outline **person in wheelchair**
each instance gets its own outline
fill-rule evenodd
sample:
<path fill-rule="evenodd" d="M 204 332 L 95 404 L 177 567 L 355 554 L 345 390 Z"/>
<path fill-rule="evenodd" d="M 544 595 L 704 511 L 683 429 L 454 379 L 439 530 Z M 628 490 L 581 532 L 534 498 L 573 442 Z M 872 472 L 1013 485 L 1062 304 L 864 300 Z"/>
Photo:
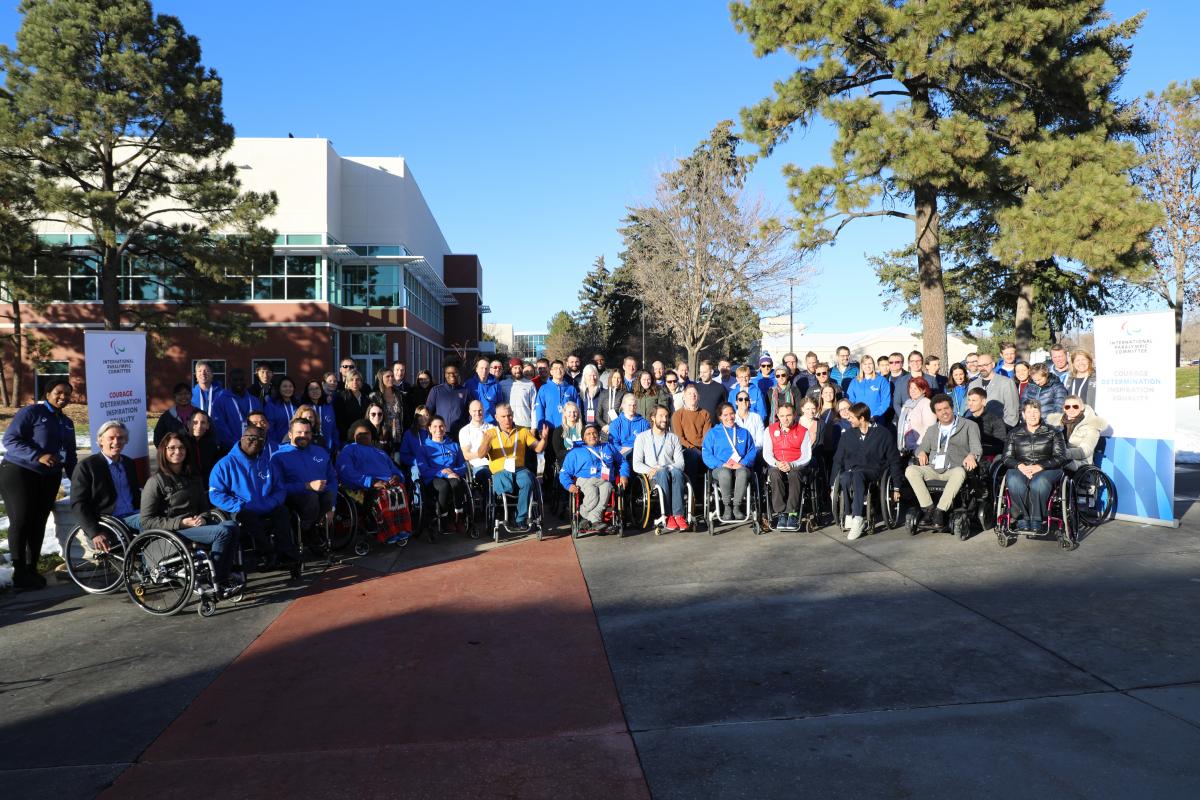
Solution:
<path fill-rule="evenodd" d="M 134 461 L 121 453 L 128 441 L 128 430 L 122 421 L 110 420 L 101 425 L 97 435 L 99 452 L 78 462 L 71 479 L 71 505 L 81 527 L 90 538 L 95 549 L 102 552 L 108 552 L 110 543 L 100 524 L 100 516 L 105 515 L 115 516 L 134 532 L 140 530 L 140 516 L 138 512 L 141 488 Z"/>
<path fill-rule="evenodd" d="M 1015 529 L 1019 531 L 1040 531 L 1044 524 L 1043 516 L 1054 488 L 1062 478 L 1063 468 L 1068 461 L 1062 434 L 1042 420 L 1040 402 L 1034 398 L 1026 401 L 1022 406 L 1023 425 L 1019 425 L 1008 435 L 1003 456 L 1002 466 L 1007 469 L 1005 479 L 1016 522 Z"/>
<path fill-rule="evenodd" d="M 472 399 L 468 405 L 468 412 L 469 422 L 460 429 L 458 437 L 459 446 L 463 454 L 475 451 L 480 445 L 487 430 L 493 427 L 492 423 L 485 421 L 484 416 L 484 407 L 482 401 L 478 399 Z M 482 478 L 484 473 L 489 472 L 488 462 L 485 457 L 470 459 L 469 465 L 472 476 Z"/>
<path fill-rule="evenodd" d="M 332 524 L 337 495 L 338 480 L 332 457 L 326 449 L 312 442 L 313 431 L 311 421 L 305 417 L 297 416 L 289 422 L 289 443 L 281 447 L 270 460 L 279 467 L 286 491 L 285 505 L 300 519 L 301 541 L 310 541 L 315 527 L 323 518 L 326 525 Z"/>
<path fill-rule="evenodd" d="M 417 455 L 417 465 L 420 478 L 430 497 L 435 498 L 435 508 L 441 531 L 447 530 L 449 526 L 442 523 L 453 519 L 453 529 L 460 533 L 465 531 L 467 465 L 459 444 L 448 439 L 446 421 L 441 417 L 434 414 L 429 423 L 430 437 L 424 443 Z"/>
<path fill-rule="evenodd" d="M 982 446 L 978 427 L 973 421 L 954 416 L 953 399 L 945 394 L 938 394 L 930 401 L 937 421 L 924 432 L 916 448 L 916 463 L 907 466 L 904 475 L 920 506 L 920 522 L 931 525 L 938 531 L 946 531 L 947 517 L 955 497 L 962 487 L 969 471 L 976 469 L 982 456 Z M 935 507 L 926 482 L 931 480 L 942 481 L 945 485 Z"/>
<path fill-rule="evenodd" d="M 1086 405 L 1078 395 L 1069 395 L 1063 400 L 1062 413 L 1053 413 L 1046 416 L 1046 423 L 1060 430 L 1066 445 L 1066 455 L 1070 460 L 1065 466 L 1066 472 L 1073 473 L 1085 466 L 1092 465 L 1096 448 L 1102 431 L 1107 427 L 1106 421 L 1098 416 L 1092 408 Z"/>
<path fill-rule="evenodd" d="M 350 443 L 342 448 L 336 461 L 337 477 L 343 487 L 361 492 L 362 496 L 359 502 L 367 506 L 376 506 L 379 512 L 380 527 L 376 534 L 378 540 L 387 544 L 399 544 L 408 540 L 412 531 L 404 529 L 403 519 L 396 513 L 408 509 L 394 509 L 382 502 L 379 494 L 390 487 L 399 487 L 405 485 L 405 477 L 400 468 L 388 455 L 374 444 L 374 428 L 366 419 L 353 422 L 346 431 Z"/>
<path fill-rule="evenodd" d="M 644 475 L 661 489 L 664 500 L 669 506 L 662 511 L 667 518 L 665 525 L 667 530 L 688 530 L 687 518 L 683 446 L 679 438 L 669 430 L 670 413 L 666 406 L 659 405 L 653 411 L 651 428 L 637 435 L 634 445 L 633 472 Z"/>
<path fill-rule="evenodd" d="M 764 439 L 763 456 L 770 478 L 772 509 L 778 512 L 771 527 L 787 530 L 799 529 L 799 512 L 801 496 L 806 481 L 811 480 L 813 448 L 817 433 L 815 422 L 810 416 L 810 428 L 795 423 L 795 409 L 790 403 L 778 405 L 776 421 L 767 429 Z M 815 410 L 812 399 L 804 398 L 808 409 Z"/>
<path fill-rule="evenodd" d="M 718 407 L 718 417 L 720 424 L 712 428 L 705 437 L 703 448 L 703 461 L 712 472 L 725 505 L 721 512 L 721 519 L 728 521 L 738 519 L 745 500 L 750 471 L 754 468 L 758 453 L 752 434 L 746 429 L 735 424 L 736 413 L 732 404 L 725 402 Z"/>
<path fill-rule="evenodd" d="M 551 428 L 542 426 L 540 436 L 535 437 L 529 428 L 515 425 L 512 405 L 500 402 L 495 408 L 496 426 L 488 430 L 478 448 L 465 456 L 470 459 L 487 457 L 492 475 L 492 491 L 497 496 L 513 493 L 517 493 L 517 500 L 514 524 L 507 527 L 511 532 L 522 533 L 529 530 L 528 521 L 529 500 L 535 478 L 530 468 L 530 455 L 534 455 L 533 464 L 536 469 L 536 455 L 544 451 L 549 440 Z"/>
<path fill-rule="evenodd" d="M 273 463 L 264 450 L 265 431 L 251 421 L 244 428 L 237 446 L 221 459 L 214 468 L 209 481 L 209 498 L 212 505 L 232 515 L 244 533 L 250 536 L 261 562 L 260 567 L 273 568 L 281 558 L 289 565 L 292 579 L 300 578 L 302 564 L 298 543 L 293 536 L 288 512 L 284 504 L 286 489 L 278 465 Z"/>
<path fill-rule="evenodd" d="M 628 463 L 632 463 L 634 441 L 639 434 L 649 429 L 649 422 L 637 411 L 638 399 L 633 393 L 628 393 L 621 399 L 621 412 L 612 422 L 609 427 L 608 442 L 613 445 Z"/>
<path fill-rule="evenodd" d="M 612 493 L 614 481 L 618 482 L 622 489 L 627 488 L 630 472 L 628 463 L 613 443 L 600 443 L 600 427 L 594 423 L 585 426 L 582 443 L 571 450 L 559 470 L 559 483 L 572 495 L 581 494 L 579 513 L 585 522 L 581 528 L 580 533 L 606 533 L 610 527 L 604 522 L 603 515 Z"/>
<path fill-rule="evenodd" d="M 900 457 L 893 434 L 885 428 L 871 421 L 871 409 L 864 403 L 853 403 L 848 410 L 848 420 L 852 427 L 841 435 L 831 466 L 834 486 L 840 486 L 843 496 L 849 495 L 851 500 L 843 526 L 848 529 L 847 540 L 855 540 L 863 534 L 866 505 L 869 500 L 867 488 L 870 483 L 878 481 L 886 469 L 892 473 L 893 485 L 898 485 L 902 475 Z"/>
<path fill-rule="evenodd" d="M 204 515 L 212 509 L 205 480 L 193 467 L 189 456 L 187 440 L 177 432 L 165 434 L 158 447 L 158 471 L 146 484 L 140 495 L 141 529 L 171 531 L 194 543 L 208 546 L 219 596 L 227 597 L 239 591 L 245 580 L 230 580 L 233 557 L 237 546 L 238 526 L 232 519 L 208 524 Z"/>

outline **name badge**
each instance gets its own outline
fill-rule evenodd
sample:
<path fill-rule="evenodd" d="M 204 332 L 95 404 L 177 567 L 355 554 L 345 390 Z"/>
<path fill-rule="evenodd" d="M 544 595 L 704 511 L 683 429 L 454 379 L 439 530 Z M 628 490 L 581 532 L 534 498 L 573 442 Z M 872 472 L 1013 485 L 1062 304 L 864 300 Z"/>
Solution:
<path fill-rule="evenodd" d="M 515 456 L 513 457 L 508 457 L 504 459 L 504 471 L 511 472 L 515 472 L 516 468 L 515 461 Z"/>
<path fill-rule="evenodd" d="M 594 409 L 588 408 L 586 415 L 586 421 L 589 423 L 595 423 L 595 413 Z"/>
<path fill-rule="evenodd" d="M 947 455 L 948 454 L 943 453 L 939 454 L 935 454 L 931 464 L 936 471 L 943 471 L 946 469 Z"/>
<path fill-rule="evenodd" d="M 601 479 L 606 481 L 610 479 L 610 472 L 609 468 L 607 464 L 601 461 L 600 475 Z"/>

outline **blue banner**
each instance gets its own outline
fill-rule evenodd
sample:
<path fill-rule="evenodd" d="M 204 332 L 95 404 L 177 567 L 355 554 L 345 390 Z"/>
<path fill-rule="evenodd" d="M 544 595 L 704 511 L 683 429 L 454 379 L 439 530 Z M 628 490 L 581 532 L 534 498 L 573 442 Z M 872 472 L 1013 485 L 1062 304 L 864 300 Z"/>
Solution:
<path fill-rule="evenodd" d="M 1174 483 L 1175 479 L 1174 460 L 1174 442 L 1170 440 L 1112 437 L 1107 439 L 1100 468 L 1114 481 L 1117 494 L 1116 514 L 1125 517 L 1174 526 Z"/>

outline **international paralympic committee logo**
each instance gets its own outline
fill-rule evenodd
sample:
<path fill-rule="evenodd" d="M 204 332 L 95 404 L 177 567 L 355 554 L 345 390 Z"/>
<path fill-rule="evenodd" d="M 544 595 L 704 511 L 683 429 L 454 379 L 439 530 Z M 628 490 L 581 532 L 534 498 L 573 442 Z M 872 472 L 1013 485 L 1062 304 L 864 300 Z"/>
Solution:
<path fill-rule="evenodd" d="M 1130 337 L 1140 336 L 1143 332 L 1143 328 L 1137 324 L 1129 321 L 1125 321 L 1120 324 L 1120 329 L 1123 335 Z"/>
<path fill-rule="evenodd" d="M 110 340 L 110 347 L 116 355 L 120 355 L 126 352 L 126 347 L 118 342 L 115 338 Z"/>

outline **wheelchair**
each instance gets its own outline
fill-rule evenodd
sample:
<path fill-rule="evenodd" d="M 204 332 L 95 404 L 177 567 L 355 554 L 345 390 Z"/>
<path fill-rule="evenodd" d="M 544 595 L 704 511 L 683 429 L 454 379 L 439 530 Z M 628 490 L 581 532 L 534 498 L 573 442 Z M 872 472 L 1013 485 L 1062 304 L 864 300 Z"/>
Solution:
<path fill-rule="evenodd" d="M 702 506 L 708 533 L 714 536 L 719 525 L 728 524 L 737 526 L 749 524 L 756 535 L 764 533 L 765 529 L 761 524 L 759 509 L 761 492 L 759 477 L 755 468 L 746 467 L 749 473 L 745 497 L 745 511 L 742 517 L 733 519 L 726 519 L 720 516 L 723 500 L 720 494 L 720 488 L 713 476 L 712 470 L 707 470 L 704 475 Z"/>
<path fill-rule="evenodd" d="M 449 532 L 444 529 L 444 519 L 435 513 L 436 499 L 432 497 L 426 498 L 426 492 L 433 494 L 422 481 L 416 480 L 413 489 L 414 506 L 417 510 L 416 525 L 412 534 L 417 535 L 428 529 L 428 538 L 431 543 L 439 542 L 440 536 Z M 476 505 L 474 494 L 478 490 L 476 481 L 468 469 L 468 476 L 464 479 L 465 491 L 463 521 L 470 539 L 478 539 L 482 536 L 477 525 L 475 513 Z"/>
<path fill-rule="evenodd" d="M 1072 479 L 1073 498 L 1072 505 L 1079 517 L 1079 522 L 1082 527 L 1094 527 L 1114 519 L 1117 505 L 1117 490 L 1111 478 L 1098 467 L 1092 464 L 1086 464 L 1070 474 Z"/>
<path fill-rule="evenodd" d="M 629 526 L 641 530 L 646 530 L 652 527 L 656 536 L 668 532 L 666 525 L 669 500 L 658 484 L 645 475 L 634 473 L 624 494 L 623 502 L 625 510 L 625 518 Z M 685 517 L 690 530 L 695 521 L 694 506 L 694 492 L 691 481 L 685 475 L 684 486 Z"/>
<path fill-rule="evenodd" d="M 124 569 L 129 546 L 134 537 L 134 532 L 115 516 L 101 515 L 100 528 L 109 537 L 110 547 L 107 553 L 95 549 L 91 539 L 81 527 L 74 528 L 66 539 L 63 554 L 68 574 L 79 587 L 89 594 L 109 594 L 120 589 L 125 579 Z"/>
<path fill-rule="evenodd" d="M 963 542 L 972 536 L 974 524 L 978 524 L 980 532 L 992 527 L 994 519 L 989 516 L 995 505 L 992 503 L 990 466 L 981 462 L 975 469 L 967 471 L 966 479 L 954 498 L 947 516 L 948 532 Z M 904 524 L 911 535 L 916 535 L 923 530 L 935 530 L 932 525 L 921 520 L 920 509 L 913 504 L 904 515 Z M 926 486 L 936 506 L 947 484 L 943 480 L 926 480 Z M 902 489 L 902 495 L 911 496 L 911 489 Z"/>
<path fill-rule="evenodd" d="M 497 495 L 492 488 L 492 479 L 489 475 L 487 486 L 487 502 L 483 502 L 484 510 L 484 528 L 491 531 L 494 542 L 500 543 L 502 533 L 512 533 L 510 529 L 515 523 L 518 495 L 515 490 Z M 531 532 L 536 532 L 538 542 L 542 541 L 544 532 L 543 516 L 544 510 L 541 479 L 530 470 L 532 478 L 527 513 L 527 524 Z"/>
<path fill-rule="evenodd" d="M 787 524 L 778 528 L 774 526 L 775 518 L 784 510 L 772 508 L 771 490 L 773 477 L 769 468 L 766 472 L 761 495 L 761 506 L 763 510 L 762 525 L 764 532 L 777 530 L 784 531 L 803 531 L 809 534 L 823 527 L 823 521 L 833 514 L 828 498 L 828 493 L 822 488 L 829 485 L 827 470 L 815 457 L 803 470 L 801 481 L 802 485 L 798 513 L 798 524 L 795 528 Z"/>
<path fill-rule="evenodd" d="M 328 527 L 328 545 L 331 550 L 341 550 L 353 541 L 353 552 L 360 557 L 368 555 L 373 541 L 377 540 L 377 535 L 381 524 L 380 513 L 374 504 L 366 507 L 367 489 L 352 489 L 340 486 L 334 508 L 333 524 Z M 391 506 L 398 509 L 402 520 L 406 514 L 411 526 L 413 506 L 407 486 L 402 485 L 386 487 Z M 410 539 L 406 538 L 395 543 L 399 547 L 407 546 Z"/>
<path fill-rule="evenodd" d="M 628 520 L 629 506 L 625 498 L 626 490 L 622 490 L 618 483 L 614 483 L 606 506 L 602 514 L 602 518 L 607 525 L 616 526 L 617 537 L 623 539 Z M 573 539 L 579 539 L 583 532 L 583 519 L 580 513 L 582 494 L 578 492 L 573 494 L 564 489 L 564 493 L 569 499 L 571 511 L 571 533 Z M 630 477 L 629 488 L 634 486 L 635 480 Z"/>
<path fill-rule="evenodd" d="M 197 610 L 201 617 L 210 617 L 215 613 L 219 594 L 214 578 L 214 567 L 206 545 L 194 543 L 174 532 L 162 530 L 145 530 L 130 541 L 126 549 L 123 576 L 126 590 L 132 602 L 147 613 L 157 616 L 169 616 L 177 613 L 194 597 L 199 599 Z M 230 573 L 236 588 L 228 598 L 232 602 L 241 602 L 245 588 L 245 578 L 240 562 L 240 547 L 234 550 L 237 564 Z M 227 515 L 216 510 L 204 513 L 207 525 L 227 519 Z"/>
<path fill-rule="evenodd" d="M 1007 473 L 1002 477 L 996 508 L 996 535 L 999 546 L 1008 547 L 1020 536 L 1035 538 L 1053 534 L 1064 552 L 1070 552 L 1078 548 L 1081 530 L 1095 527 L 1112 519 L 1115 515 L 1117 494 L 1113 481 L 1097 467 L 1088 463 L 1073 472 L 1064 470 L 1063 475 L 1051 492 L 1044 515 L 1044 528 L 1037 531 L 1017 531 L 1010 496 L 1007 490 Z"/>
<path fill-rule="evenodd" d="M 894 483 L 890 471 L 885 469 L 878 478 L 868 481 L 866 485 L 866 497 L 863 535 L 874 534 L 877 523 L 882 522 L 887 530 L 895 529 L 902 523 L 901 508 L 902 501 L 893 500 Z M 838 481 L 839 475 L 834 475 L 831 481 L 832 487 L 831 506 L 833 510 L 834 524 L 842 528 L 850 503 L 850 498 L 844 496 Z"/>

